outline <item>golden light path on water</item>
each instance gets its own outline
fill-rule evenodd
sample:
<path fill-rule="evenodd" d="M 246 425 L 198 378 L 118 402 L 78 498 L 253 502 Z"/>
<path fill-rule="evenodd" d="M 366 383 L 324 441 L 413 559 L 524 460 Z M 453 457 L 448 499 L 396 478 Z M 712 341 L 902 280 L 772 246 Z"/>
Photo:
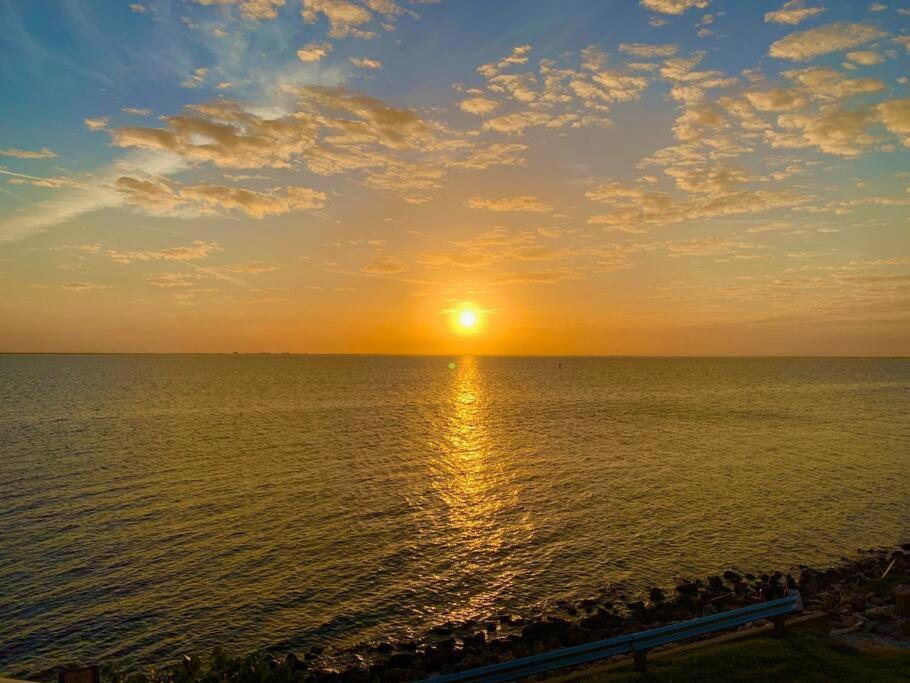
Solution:
<path fill-rule="evenodd" d="M 488 575 L 492 574 L 490 582 L 458 604 L 447 615 L 453 620 L 463 619 L 490 609 L 495 604 L 497 595 L 513 581 L 516 570 L 497 560 L 506 541 L 506 530 L 501 526 L 500 513 L 507 507 L 518 507 L 518 489 L 505 472 L 508 465 L 494 447 L 488 425 L 483 382 L 476 357 L 462 357 L 453 372 L 450 394 L 450 414 L 445 422 L 440 455 L 447 476 L 437 478 L 434 484 L 448 508 L 449 534 L 461 557 L 459 570 L 467 575 L 482 571 Z M 509 530 L 530 537 L 534 531 L 527 516 L 521 528 Z"/>

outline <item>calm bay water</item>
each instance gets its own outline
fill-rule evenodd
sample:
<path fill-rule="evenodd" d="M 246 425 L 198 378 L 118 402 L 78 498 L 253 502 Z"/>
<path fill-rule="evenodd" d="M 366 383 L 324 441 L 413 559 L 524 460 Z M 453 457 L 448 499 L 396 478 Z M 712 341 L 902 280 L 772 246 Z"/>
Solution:
<path fill-rule="evenodd" d="M 341 646 L 366 639 L 419 633 L 445 620 L 510 611 L 529 612 L 556 598 L 585 596 L 612 582 L 635 588 L 671 584 L 674 575 L 831 562 L 856 549 L 910 538 L 910 360 L 820 359 L 449 358 L 445 357 L 188 356 L 0 356 L 0 673 L 29 675 L 60 664 L 114 659 L 158 663 L 220 643 L 238 652 L 269 647 L 291 650 L 317 643 Z"/>

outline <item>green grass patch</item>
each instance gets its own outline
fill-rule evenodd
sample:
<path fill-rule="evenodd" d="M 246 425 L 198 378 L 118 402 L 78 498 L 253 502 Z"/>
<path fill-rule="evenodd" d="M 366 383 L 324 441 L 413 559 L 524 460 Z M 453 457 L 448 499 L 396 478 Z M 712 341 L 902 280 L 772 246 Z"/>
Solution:
<path fill-rule="evenodd" d="M 791 632 L 785 639 L 776 639 L 764 637 L 718 645 L 649 661 L 647 673 L 637 673 L 630 667 L 592 675 L 585 681 L 610 683 L 625 681 L 772 681 L 776 682 L 881 681 L 910 681 L 910 649 L 892 649 L 858 650 L 844 646 L 828 638 L 812 634 Z"/>

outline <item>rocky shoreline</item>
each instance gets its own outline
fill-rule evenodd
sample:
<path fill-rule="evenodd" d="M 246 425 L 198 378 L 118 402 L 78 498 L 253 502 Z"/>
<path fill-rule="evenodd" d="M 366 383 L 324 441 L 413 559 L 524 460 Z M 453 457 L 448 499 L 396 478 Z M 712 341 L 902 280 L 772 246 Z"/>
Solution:
<path fill-rule="evenodd" d="M 828 613 L 835 634 L 864 629 L 900 636 L 906 620 L 898 616 L 890 591 L 872 591 L 887 569 L 889 581 L 910 582 L 910 543 L 897 548 L 865 550 L 833 567 L 821 570 L 802 565 L 789 575 L 780 572 L 753 574 L 726 570 L 723 574 L 678 583 L 672 592 L 653 586 L 645 596 L 628 595 L 619 590 L 603 589 L 599 595 L 572 603 L 560 600 L 550 612 L 528 618 L 504 613 L 488 619 L 436 625 L 423 641 L 384 642 L 344 652 L 347 659 L 354 658 L 357 663 L 342 668 L 327 666 L 327 653 L 318 648 L 274 662 L 301 672 L 307 681 L 408 681 L 510 659 L 664 625 L 781 596 L 788 585 L 799 589 L 807 612 L 818 610 Z"/>
<path fill-rule="evenodd" d="M 217 648 L 210 658 L 185 657 L 182 665 L 145 675 L 105 672 L 104 679 L 133 683 L 152 680 L 185 683 L 216 678 L 307 683 L 371 683 L 377 681 L 410 681 L 629 633 L 731 609 L 780 596 L 788 586 L 799 590 L 806 610 L 827 612 L 834 636 L 864 630 L 895 641 L 910 641 L 910 617 L 895 605 L 895 586 L 910 584 L 910 542 L 897 548 L 860 550 L 855 558 L 843 558 L 840 564 L 821 570 L 802 565 L 788 573 L 739 573 L 730 569 L 719 575 L 679 582 L 672 591 L 653 586 L 645 595 L 627 594 L 620 590 L 605 588 L 596 596 L 574 602 L 560 601 L 545 613 L 530 617 L 507 614 L 435 626 L 423 639 L 369 644 L 335 652 L 317 646 L 298 654 L 258 653 L 235 659 Z"/>

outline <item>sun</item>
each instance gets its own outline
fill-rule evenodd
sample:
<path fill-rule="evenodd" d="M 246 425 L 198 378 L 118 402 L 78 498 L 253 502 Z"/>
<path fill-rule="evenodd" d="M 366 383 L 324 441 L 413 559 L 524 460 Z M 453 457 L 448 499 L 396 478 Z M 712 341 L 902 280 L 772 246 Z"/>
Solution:
<path fill-rule="evenodd" d="M 450 309 L 446 312 L 451 316 L 450 321 L 453 331 L 461 335 L 473 335 L 479 333 L 484 326 L 486 314 L 483 310 L 468 302 L 464 302 L 456 307 Z"/>
<path fill-rule="evenodd" d="M 460 312 L 458 318 L 458 323 L 460 327 L 470 330 L 476 327 L 478 323 L 478 317 L 476 312 L 469 309 L 467 309 Z"/>

